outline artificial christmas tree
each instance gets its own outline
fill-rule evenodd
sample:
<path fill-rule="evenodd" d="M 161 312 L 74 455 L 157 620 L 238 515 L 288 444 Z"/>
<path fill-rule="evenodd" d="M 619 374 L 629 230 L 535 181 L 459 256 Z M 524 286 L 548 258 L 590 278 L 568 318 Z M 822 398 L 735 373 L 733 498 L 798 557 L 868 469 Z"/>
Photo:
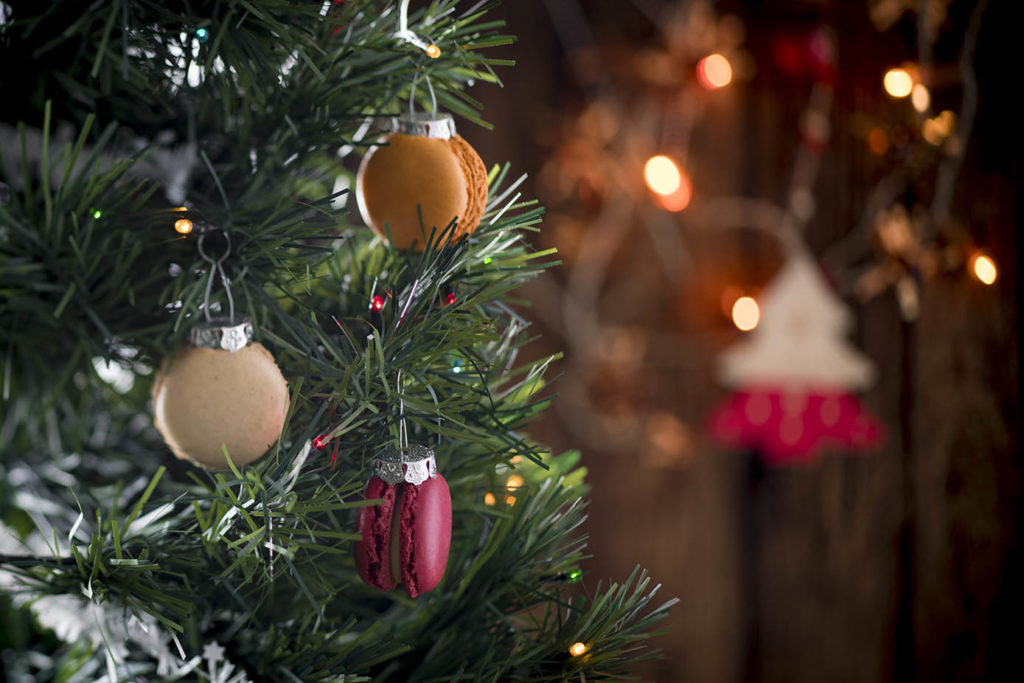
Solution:
<path fill-rule="evenodd" d="M 521 430 L 548 403 L 542 375 L 552 359 L 516 365 L 528 324 L 508 305 L 509 293 L 551 263 L 552 251 L 532 251 L 525 235 L 539 225 L 541 208 L 521 199 L 507 167 L 491 167 L 486 194 L 466 172 L 468 214 L 487 196 L 476 232 L 458 216 L 421 215 L 420 238 L 453 238 L 439 249 L 399 250 L 357 222 L 343 205 L 358 162 L 410 100 L 482 124 L 467 84 L 498 81 L 484 48 L 510 43 L 480 4 L 385 2 L 113 2 L 0 2 L 0 82 L 11 100 L 0 121 L 0 389 L 0 569 L 3 670 L 8 679 L 324 680 L 367 676 L 382 680 L 558 680 L 615 674 L 652 653 L 638 646 L 667 607 L 656 607 L 643 572 L 583 598 L 572 594 L 582 558 L 583 484 L 574 457 L 554 458 Z M 450 548 L 438 586 L 413 598 L 363 585 L 354 555 L 359 512 L 384 501 L 359 495 L 379 455 L 429 445 L 451 491 Z M 196 324 L 226 316 L 217 350 L 186 344 Z M 207 471 L 175 459 L 153 425 L 152 389 L 158 426 L 174 451 L 216 469 Z M 443 537 L 443 524 L 419 520 L 414 532 Z M 235 332 L 241 313 L 252 319 L 253 344 Z M 276 364 L 285 382 L 252 383 Z M 270 364 L 235 368 L 250 351 Z M 492 505 L 498 487 L 515 493 Z M 193 372 L 195 354 L 212 360 Z"/>

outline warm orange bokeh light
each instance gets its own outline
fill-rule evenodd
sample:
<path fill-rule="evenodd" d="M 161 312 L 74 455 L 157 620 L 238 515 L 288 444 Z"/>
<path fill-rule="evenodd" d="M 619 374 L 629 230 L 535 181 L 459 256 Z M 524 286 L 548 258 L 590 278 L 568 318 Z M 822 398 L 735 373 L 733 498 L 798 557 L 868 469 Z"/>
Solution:
<path fill-rule="evenodd" d="M 522 476 L 518 475 L 512 475 L 507 479 L 506 486 L 506 491 L 513 492 L 523 486 L 524 480 Z"/>
<path fill-rule="evenodd" d="M 644 168 L 644 178 L 648 187 L 655 195 L 655 202 L 663 209 L 675 212 L 685 209 L 690 203 L 692 196 L 692 185 L 689 178 L 673 159 L 664 155 L 657 155 L 647 161 Z"/>
<path fill-rule="evenodd" d="M 656 155 L 648 160 L 644 167 L 644 178 L 647 185 L 652 192 L 664 196 L 670 195 L 679 190 L 682 182 L 682 173 L 676 162 L 666 155 Z"/>
<path fill-rule="evenodd" d="M 585 653 L 589 648 L 582 642 L 577 642 L 570 646 L 569 651 L 572 656 L 579 656 Z"/>
<path fill-rule="evenodd" d="M 184 235 L 189 234 L 193 229 L 193 222 L 188 219 L 179 219 L 175 221 L 174 227 L 177 232 Z"/>
<path fill-rule="evenodd" d="M 998 270 L 993 259 L 984 254 L 980 253 L 972 258 L 971 269 L 973 274 L 978 280 L 987 285 L 992 285 L 996 280 L 998 276 Z"/>
<path fill-rule="evenodd" d="M 484 503 L 489 506 L 492 506 L 496 504 L 496 498 L 493 493 L 487 492 L 484 497 Z"/>
<path fill-rule="evenodd" d="M 895 98 L 901 98 L 906 97 L 911 94 L 914 85 L 912 76 L 907 70 L 900 68 L 894 68 L 887 71 L 883 79 L 883 84 L 884 88 L 889 95 Z"/>
<path fill-rule="evenodd" d="M 928 110 L 930 103 L 930 93 L 925 85 L 918 83 L 913 86 L 911 93 L 911 102 L 915 110 L 922 113 Z"/>
<path fill-rule="evenodd" d="M 668 211 L 675 212 L 681 211 L 689 205 L 692 198 L 692 186 L 688 178 L 684 174 L 680 187 L 675 193 L 665 196 L 657 196 L 655 202 L 662 208 Z"/>
<path fill-rule="evenodd" d="M 732 318 L 735 325 L 740 331 L 750 331 L 757 327 L 760 316 L 759 308 L 756 300 L 748 296 L 743 296 L 736 300 L 732 308 Z"/>
<path fill-rule="evenodd" d="M 727 58 L 720 54 L 714 53 L 700 60 L 697 66 L 697 78 L 701 85 L 707 89 L 712 90 L 726 86 L 731 82 L 733 73 L 731 65 Z"/>

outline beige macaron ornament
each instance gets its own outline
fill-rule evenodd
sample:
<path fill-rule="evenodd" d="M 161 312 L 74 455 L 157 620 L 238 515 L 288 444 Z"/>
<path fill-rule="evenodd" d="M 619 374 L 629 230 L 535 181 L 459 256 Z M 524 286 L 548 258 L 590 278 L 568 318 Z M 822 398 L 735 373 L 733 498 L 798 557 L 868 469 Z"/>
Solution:
<path fill-rule="evenodd" d="M 487 196 L 487 172 L 479 155 L 455 130 L 455 125 L 451 115 L 414 114 L 393 119 L 391 132 L 364 157 L 357 174 L 356 195 L 361 217 L 377 235 L 389 240 L 396 248 L 423 251 L 434 232 L 433 248 L 440 248 L 471 233 L 476 229 L 484 212 Z M 454 230 L 444 231 L 453 224 Z"/>
<path fill-rule="evenodd" d="M 252 325 L 249 321 L 234 322 L 224 319 L 214 319 L 191 330 L 190 344 L 183 345 L 173 357 L 166 359 L 156 376 L 152 392 L 156 427 L 174 454 L 199 466 L 216 469 L 229 467 L 224 454 L 225 448 L 235 466 L 243 466 L 258 460 L 279 438 L 289 403 L 287 384 L 269 351 L 259 343 L 252 341 Z"/>

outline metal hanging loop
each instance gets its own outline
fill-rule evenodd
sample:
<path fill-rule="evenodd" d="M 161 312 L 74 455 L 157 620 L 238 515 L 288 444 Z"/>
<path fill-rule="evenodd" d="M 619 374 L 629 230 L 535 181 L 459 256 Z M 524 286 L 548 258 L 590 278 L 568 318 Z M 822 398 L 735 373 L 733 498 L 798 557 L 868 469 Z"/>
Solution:
<path fill-rule="evenodd" d="M 231 240 L 228 232 L 222 229 L 204 230 L 197 241 L 197 247 L 200 257 L 210 265 L 209 274 L 205 290 L 203 303 L 204 313 L 207 323 L 214 323 L 210 311 L 210 304 L 213 282 L 216 275 L 220 276 L 221 283 L 227 297 L 229 308 L 229 322 L 234 325 L 235 317 L 235 308 L 229 281 L 222 265 L 231 252 Z M 209 255 L 204 248 L 204 242 L 207 236 L 213 232 L 219 232 L 224 238 L 226 245 L 224 252 L 216 259 Z"/>
<path fill-rule="evenodd" d="M 404 414 L 404 406 L 402 380 L 402 369 L 397 372 L 397 391 L 399 398 L 399 414 L 400 418 L 399 425 L 399 451 L 404 453 L 409 450 L 407 423 Z"/>

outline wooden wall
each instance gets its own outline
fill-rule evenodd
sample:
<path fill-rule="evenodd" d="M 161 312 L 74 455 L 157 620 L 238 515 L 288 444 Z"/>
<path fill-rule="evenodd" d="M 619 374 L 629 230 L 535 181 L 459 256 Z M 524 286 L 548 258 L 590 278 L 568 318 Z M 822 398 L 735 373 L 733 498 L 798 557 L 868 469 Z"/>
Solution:
<path fill-rule="evenodd" d="M 635 673 L 649 680 L 739 681 L 1020 680 L 1015 638 L 1020 610 L 1020 368 L 1014 191 L 1019 143 L 1002 64 L 1012 25 L 1001 3 L 987 10 L 977 65 L 981 90 L 979 115 L 956 195 L 952 214 L 998 259 L 1001 277 L 991 289 L 953 275 L 924 283 L 918 321 L 904 322 L 892 294 L 854 305 L 858 329 L 852 338 L 879 368 L 879 383 L 862 397 L 888 428 L 888 439 L 876 453 L 848 456 L 830 453 L 814 468 L 764 471 L 747 454 L 719 451 L 701 437 L 701 416 L 725 394 L 713 379 L 713 357 L 732 337 L 728 329 L 692 336 L 693 294 L 649 272 L 653 256 L 640 230 L 616 253 L 614 283 L 637 283 L 651 301 L 634 311 L 617 304 L 600 313 L 611 329 L 637 330 L 628 378 L 617 382 L 569 353 L 554 387 L 566 402 L 585 393 L 627 397 L 636 415 L 674 415 L 685 427 L 685 457 L 667 461 L 652 457 L 642 428 L 634 441 L 615 450 L 582 440 L 574 406 L 552 409 L 531 432 L 557 449 L 583 448 L 593 490 L 589 529 L 592 553 L 587 581 L 625 577 L 638 562 L 663 583 L 662 594 L 681 598 L 658 642 L 668 657 Z M 833 139 L 815 189 L 819 208 L 806 237 L 819 256 L 855 226 L 877 168 L 849 132 L 857 109 L 870 111 L 877 96 L 873 76 L 884 64 L 915 58 L 912 36 L 898 30 L 881 35 L 868 23 L 866 3 L 786 2 L 719 4 L 738 13 L 748 25 L 747 46 L 762 70 L 705 131 L 721 144 L 719 166 L 702 170 L 717 188 L 777 199 L 795 146 L 793 121 L 806 101 L 806 87 L 767 73 L 769 41 L 773 33 L 825 20 L 838 30 L 841 63 Z M 508 51 L 520 66 L 501 72 L 506 88 L 476 89 L 497 132 L 462 129 L 488 163 L 504 159 L 533 176 L 532 196 L 544 195 L 536 179 L 561 129 L 563 113 L 580 107 L 589 95 L 575 84 L 548 9 L 564 1 L 507 2 L 500 10 L 521 42 Z M 544 335 L 534 353 L 566 348 L 560 297 L 565 268 L 528 289 L 538 332 Z M 751 272 L 773 268 L 779 254 L 756 240 L 722 241 L 694 235 L 691 244 L 711 267 L 739 259 Z M 597 24 L 621 14 L 625 34 L 654 35 L 628 2 L 564 0 Z M 961 29 L 966 2 L 953 2 L 948 30 Z M 672 334 L 690 341 L 672 345 Z"/>

